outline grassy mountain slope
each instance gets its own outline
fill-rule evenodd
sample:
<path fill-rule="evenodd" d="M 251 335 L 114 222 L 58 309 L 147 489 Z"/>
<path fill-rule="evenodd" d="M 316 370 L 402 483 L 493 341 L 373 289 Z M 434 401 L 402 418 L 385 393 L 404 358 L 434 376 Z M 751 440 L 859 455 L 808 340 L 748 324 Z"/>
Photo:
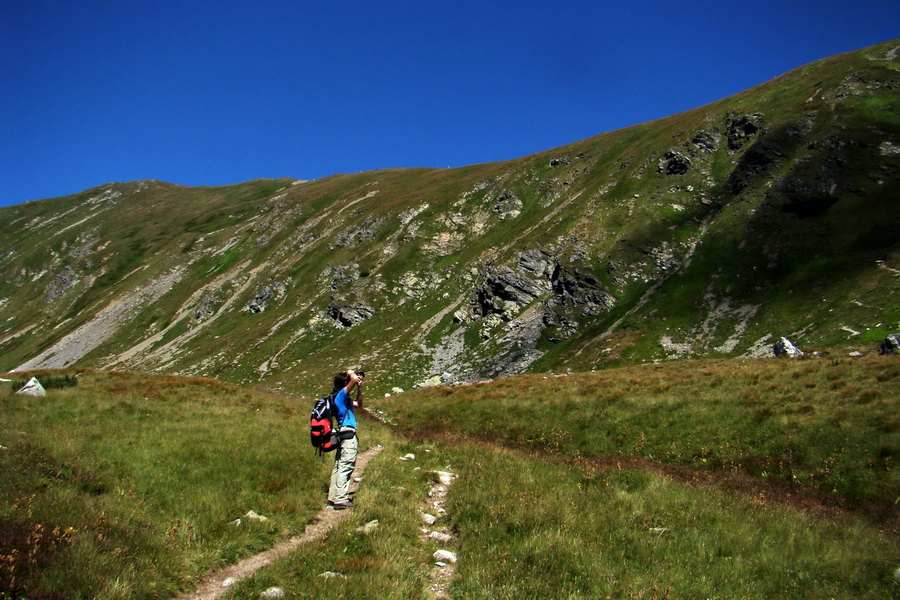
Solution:
<path fill-rule="evenodd" d="M 112 184 L 70 196 L 0 209 L 0 303 L 7 318 L 0 326 L 0 368 L 64 367 L 72 364 L 204 375 L 287 390 L 321 388 L 324 373 L 352 364 L 380 374 L 373 383 L 379 391 L 425 383 L 472 380 L 525 371 L 580 370 L 668 358 L 761 355 L 783 334 L 805 349 L 850 346 L 864 350 L 900 328 L 898 289 L 900 214 L 900 113 L 898 40 L 813 63 L 745 92 L 686 113 L 605 134 L 522 159 L 448 170 L 403 169 L 334 176 L 315 181 L 263 180 L 216 188 L 189 188 L 153 181 Z"/>

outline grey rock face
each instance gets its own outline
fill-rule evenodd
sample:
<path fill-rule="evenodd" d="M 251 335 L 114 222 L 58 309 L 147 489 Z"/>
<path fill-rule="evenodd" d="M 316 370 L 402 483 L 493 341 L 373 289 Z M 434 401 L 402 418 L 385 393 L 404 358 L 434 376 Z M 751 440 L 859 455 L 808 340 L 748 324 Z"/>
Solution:
<path fill-rule="evenodd" d="M 520 272 L 508 267 L 495 267 L 486 269 L 485 276 L 481 284 L 477 286 L 471 304 L 475 316 L 484 317 L 492 314 L 503 315 L 513 312 L 517 312 L 542 295 L 551 291 L 548 282 L 534 279 L 525 276 Z"/>
<path fill-rule="evenodd" d="M 262 288 L 247 308 L 250 312 L 257 313 L 264 311 L 268 303 L 273 299 L 281 295 L 284 291 L 284 286 L 279 282 L 271 281 Z"/>
<path fill-rule="evenodd" d="M 732 117 L 727 124 L 727 140 L 728 148 L 733 151 L 738 149 L 745 145 L 751 139 L 763 132 L 763 115 L 758 113 Z"/>
<path fill-rule="evenodd" d="M 51 280 L 44 298 L 44 304 L 52 303 L 69 289 L 79 283 L 81 277 L 71 267 L 67 266 Z"/>
<path fill-rule="evenodd" d="M 523 203 L 516 195 L 509 191 L 503 191 L 496 199 L 493 210 L 498 213 L 503 218 L 516 217 L 520 214 L 523 207 Z"/>
<path fill-rule="evenodd" d="M 552 282 L 552 288 L 557 297 L 568 300 L 580 309 L 583 316 L 594 316 L 612 309 L 615 304 L 615 298 L 603 289 L 600 281 L 594 274 L 577 268 L 557 265 L 551 278 Z"/>
<path fill-rule="evenodd" d="M 682 175 L 688 172 L 692 167 L 692 163 L 688 157 L 678 152 L 669 150 L 660 161 L 658 171 L 665 175 Z"/>
<path fill-rule="evenodd" d="M 690 143 L 693 147 L 694 153 L 697 151 L 706 152 L 712 152 L 719 149 L 721 135 L 703 131 L 698 132 L 691 138 Z"/>
<path fill-rule="evenodd" d="M 214 294 L 210 294 L 203 297 L 198 306 L 194 317 L 198 320 L 202 320 L 215 312 L 215 307 L 217 303 L 217 299 Z"/>
<path fill-rule="evenodd" d="M 375 237 L 387 224 L 387 219 L 369 217 L 359 226 L 352 226 L 338 233 L 332 242 L 329 247 L 333 249 L 341 247 L 347 247 L 366 242 Z"/>
<path fill-rule="evenodd" d="M 327 316 L 339 324 L 344 327 L 352 327 L 372 317 L 376 314 L 375 310 L 369 306 L 361 303 L 353 306 L 345 305 L 331 304 L 327 310 Z"/>
<path fill-rule="evenodd" d="M 578 330 L 578 318 L 597 316 L 610 310 L 615 304 L 615 298 L 606 291 L 598 277 L 587 269 L 562 264 L 555 255 L 543 248 L 521 252 L 514 268 L 509 266 L 489 267 L 485 269 L 481 280 L 476 286 L 469 304 L 469 311 L 473 319 L 481 321 L 490 326 L 501 321 L 512 321 L 519 318 L 528 306 L 540 301 L 540 310 L 536 318 L 536 328 L 529 327 L 530 335 L 539 337 L 542 329 L 552 328 L 549 339 L 556 341 L 568 338 Z"/>

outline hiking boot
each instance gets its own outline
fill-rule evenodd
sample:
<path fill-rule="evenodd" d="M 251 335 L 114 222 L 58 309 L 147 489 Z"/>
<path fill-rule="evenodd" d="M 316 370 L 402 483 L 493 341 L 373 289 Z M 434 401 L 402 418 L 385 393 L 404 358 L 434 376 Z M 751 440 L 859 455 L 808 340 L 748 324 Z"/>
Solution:
<path fill-rule="evenodd" d="M 345 503 L 332 503 L 331 506 L 333 510 L 340 510 L 351 509 L 355 506 L 353 502 L 349 501 Z"/>

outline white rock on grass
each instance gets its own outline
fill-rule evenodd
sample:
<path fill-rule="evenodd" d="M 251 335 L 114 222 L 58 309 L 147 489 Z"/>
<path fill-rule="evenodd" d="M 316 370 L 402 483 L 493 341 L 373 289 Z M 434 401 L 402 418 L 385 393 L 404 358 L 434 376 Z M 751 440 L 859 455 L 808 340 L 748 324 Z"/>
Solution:
<path fill-rule="evenodd" d="M 434 559 L 437 561 L 455 563 L 457 562 L 457 556 L 452 552 L 445 550 L 437 550 L 433 555 Z"/>
<path fill-rule="evenodd" d="M 457 475 L 453 473 L 442 471 L 434 471 L 435 474 L 437 474 L 441 483 L 446 486 L 450 486 Z"/>
<path fill-rule="evenodd" d="M 346 576 L 342 574 L 329 571 L 325 571 L 318 576 L 326 579 L 339 577 L 342 578 Z"/>
<path fill-rule="evenodd" d="M 356 532 L 365 535 L 367 535 L 375 531 L 379 526 L 379 520 L 375 519 L 356 529 Z"/>
<path fill-rule="evenodd" d="M 45 389 L 36 378 L 33 377 L 20 389 L 15 394 L 31 396 L 40 397 L 47 395 Z"/>
<path fill-rule="evenodd" d="M 448 542 L 452 540 L 452 536 L 448 534 L 436 531 L 432 531 L 429 535 L 430 538 L 441 542 Z"/>
<path fill-rule="evenodd" d="M 266 590 L 259 595 L 264 598 L 285 598 L 285 593 L 283 589 L 276 587 L 271 587 Z"/>
<path fill-rule="evenodd" d="M 436 522 L 437 518 L 436 516 L 429 514 L 422 512 L 424 513 L 420 513 L 422 517 L 422 518 L 428 525 L 432 525 Z"/>
<path fill-rule="evenodd" d="M 251 510 L 244 516 L 251 520 L 262 521 L 268 521 L 268 518 L 264 516 L 257 514 L 255 511 Z"/>

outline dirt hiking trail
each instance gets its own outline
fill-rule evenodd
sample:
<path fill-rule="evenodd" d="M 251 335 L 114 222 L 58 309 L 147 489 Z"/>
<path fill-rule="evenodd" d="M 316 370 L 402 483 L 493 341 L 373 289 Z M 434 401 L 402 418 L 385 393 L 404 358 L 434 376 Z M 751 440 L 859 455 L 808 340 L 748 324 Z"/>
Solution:
<path fill-rule="evenodd" d="M 336 511 L 327 507 L 322 509 L 306 528 L 303 534 L 286 539 L 263 552 L 249 557 L 235 564 L 209 574 L 205 577 L 194 591 L 179 596 L 177 600 L 214 600 L 225 594 L 233 584 L 254 574 L 257 570 L 290 553 L 303 544 L 323 538 L 332 527 L 349 516 L 351 511 Z M 353 475 L 354 479 L 362 476 L 369 461 L 381 452 L 382 447 L 378 446 L 369 448 L 359 454 Z M 351 481 L 351 493 L 355 493 L 358 484 Z"/>

